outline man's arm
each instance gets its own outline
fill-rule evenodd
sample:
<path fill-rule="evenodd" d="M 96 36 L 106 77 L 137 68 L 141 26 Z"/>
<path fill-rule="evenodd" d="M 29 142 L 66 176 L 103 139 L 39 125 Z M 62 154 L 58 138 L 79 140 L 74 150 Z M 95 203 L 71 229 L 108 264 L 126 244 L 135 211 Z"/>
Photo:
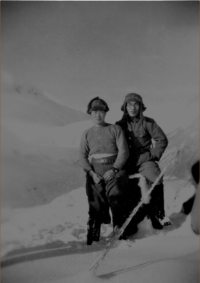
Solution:
<path fill-rule="evenodd" d="M 89 152 L 90 151 L 87 140 L 87 132 L 84 132 L 82 136 L 80 144 L 79 157 L 79 162 L 81 166 L 87 174 L 88 172 L 93 179 L 94 183 L 96 183 L 96 184 L 100 182 L 102 178 L 100 175 L 95 172 L 94 171 L 90 164 L 88 160 Z"/>
<path fill-rule="evenodd" d="M 115 125 L 116 143 L 118 149 L 118 153 L 117 158 L 114 164 L 112 165 L 116 168 L 121 169 L 127 160 L 129 156 L 129 151 L 127 142 L 124 134 L 123 131 L 120 126 L 116 125 Z"/>
<path fill-rule="evenodd" d="M 81 166 L 84 170 L 86 172 L 90 171 L 91 169 L 92 171 L 92 168 L 88 160 L 89 152 L 89 148 L 87 140 L 87 132 L 84 132 L 82 135 L 80 144 L 79 155 L 79 162 Z"/>
<path fill-rule="evenodd" d="M 153 158 L 158 161 L 159 161 L 166 148 L 168 144 L 168 140 L 166 135 L 165 134 L 162 130 L 152 118 L 151 121 L 152 122 L 147 122 L 147 128 L 152 138 L 155 142 L 155 146 L 151 151 L 152 158 Z"/>

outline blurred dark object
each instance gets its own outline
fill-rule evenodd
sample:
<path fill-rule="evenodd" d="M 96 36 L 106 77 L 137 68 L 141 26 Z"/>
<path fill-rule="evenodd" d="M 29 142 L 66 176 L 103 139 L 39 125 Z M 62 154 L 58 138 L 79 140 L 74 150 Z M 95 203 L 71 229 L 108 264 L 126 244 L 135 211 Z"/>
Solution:
<path fill-rule="evenodd" d="M 190 199 L 183 203 L 182 209 L 181 212 L 187 215 L 189 215 L 191 211 L 194 204 L 195 197 L 196 193 L 190 198 Z M 195 185 L 198 184 L 199 182 L 199 161 L 197 162 L 192 166 L 191 171 L 192 177 L 195 182 L 194 186 L 196 187 Z"/>
<path fill-rule="evenodd" d="M 195 182 L 196 182 L 196 189 L 197 189 L 195 197 L 194 202 L 191 213 L 191 225 L 193 232 L 199 235 L 199 161 L 192 166 L 191 172 Z"/>
<path fill-rule="evenodd" d="M 191 171 L 193 178 L 197 185 L 198 183 L 199 185 L 199 161 L 197 161 L 192 167 Z"/>

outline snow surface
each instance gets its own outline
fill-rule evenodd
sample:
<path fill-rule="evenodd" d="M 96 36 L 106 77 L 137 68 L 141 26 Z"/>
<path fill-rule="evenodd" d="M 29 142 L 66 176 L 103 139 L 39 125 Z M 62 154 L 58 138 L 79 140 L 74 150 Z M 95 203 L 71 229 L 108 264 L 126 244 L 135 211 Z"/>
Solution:
<path fill-rule="evenodd" d="M 1 230 L 1 256 L 5 256 L 10 251 L 14 249 L 33 247 L 50 243 L 57 241 L 60 241 L 66 244 L 72 242 L 84 242 L 86 239 L 86 233 L 88 214 L 88 205 L 84 186 L 66 194 L 58 197 L 48 204 L 29 208 L 22 208 L 12 209 L 8 208 L 2 209 L 1 214 L 2 221 Z M 182 204 L 194 194 L 195 190 L 193 186 L 188 186 L 181 189 L 178 193 L 168 188 L 165 192 L 165 202 L 166 214 L 169 216 L 180 211 L 182 207 Z M 145 219 L 140 225 L 140 229 L 136 237 L 141 237 L 149 235 L 153 235 L 157 233 L 151 226 L 149 220 Z M 111 225 L 102 225 L 102 229 L 101 233 L 102 237 L 108 236 L 112 231 Z M 192 234 L 189 222 L 185 221 L 188 225 L 184 224 L 184 233 Z"/>
<path fill-rule="evenodd" d="M 146 219 L 140 224 L 138 233 L 129 240 L 125 241 L 117 241 L 96 270 L 89 270 L 89 269 L 102 252 L 106 244 L 100 244 L 101 250 L 98 251 L 98 243 L 93 243 L 93 246 L 80 245 L 84 241 L 86 236 L 87 204 L 84 188 L 80 188 L 56 199 L 52 202 L 44 206 L 24 209 L 18 209 L 11 211 L 2 211 L 4 219 L 1 238 L 2 242 L 2 260 L 6 259 L 6 253 L 14 249 L 22 247 L 34 247 L 59 240 L 69 244 L 68 248 L 72 248 L 70 254 L 65 253 L 61 258 L 57 257 L 47 258 L 24 262 L 20 264 L 2 269 L 2 278 L 7 282 L 13 282 L 11 278 L 17 278 L 18 282 L 24 283 L 27 282 L 82 283 L 110 282 L 163 283 L 179 283 L 198 282 L 199 278 L 199 236 L 195 235 L 191 229 L 191 220 L 189 215 L 180 227 L 172 229 L 154 230 L 151 225 L 150 221 Z M 101 232 L 103 237 L 110 234 L 112 230 L 111 225 L 103 225 Z M 50 251 L 57 253 L 59 248 Z M 35 275 L 30 277 L 30 273 Z"/>

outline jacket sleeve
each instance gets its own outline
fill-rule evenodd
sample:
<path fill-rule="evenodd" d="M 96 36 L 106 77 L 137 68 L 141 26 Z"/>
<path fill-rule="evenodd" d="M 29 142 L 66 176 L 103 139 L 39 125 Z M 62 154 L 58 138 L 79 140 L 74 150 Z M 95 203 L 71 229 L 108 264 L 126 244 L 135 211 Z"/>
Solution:
<path fill-rule="evenodd" d="M 92 168 L 88 160 L 89 152 L 90 151 L 87 140 L 87 132 L 84 132 L 82 135 L 80 144 L 79 155 L 79 163 L 81 167 L 82 167 L 85 172 L 89 172 L 87 171 L 92 170 Z"/>
<path fill-rule="evenodd" d="M 114 164 L 112 165 L 115 167 L 121 169 L 125 163 L 129 156 L 129 151 L 127 142 L 125 137 L 123 131 L 120 126 L 116 125 L 115 124 L 116 132 L 116 143 L 118 150 L 118 154 Z"/>
<path fill-rule="evenodd" d="M 147 122 L 147 128 L 152 138 L 155 142 L 155 147 L 151 149 L 151 152 L 152 158 L 158 161 L 159 161 L 165 150 L 168 144 L 168 140 L 166 135 L 165 134 L 162 130 L 152 118 L 151 121 L 152 122 Z"/>

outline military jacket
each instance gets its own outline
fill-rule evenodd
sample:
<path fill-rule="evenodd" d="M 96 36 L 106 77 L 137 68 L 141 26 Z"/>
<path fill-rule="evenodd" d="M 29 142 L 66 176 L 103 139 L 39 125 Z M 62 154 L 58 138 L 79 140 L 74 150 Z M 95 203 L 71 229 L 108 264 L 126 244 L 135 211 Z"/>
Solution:
<path fill-rule="evenodd" d="M 133 121 L 128 119 L 127 117 L 123 117 L 121 120 L 116 122 L 117 125 L 121 126 L 125 134 L 129 148 L 130 158 L 141 154 L 149 150 L 151 153 L 152 159 L 158 161 L 161 157 L 168 144 L 168 140 L 165 134 L 155 121 L 151 118 L 143 116 L 140 118 L 135 118 Z M 156 141 L 154 146 L 152 140 Z"/>

